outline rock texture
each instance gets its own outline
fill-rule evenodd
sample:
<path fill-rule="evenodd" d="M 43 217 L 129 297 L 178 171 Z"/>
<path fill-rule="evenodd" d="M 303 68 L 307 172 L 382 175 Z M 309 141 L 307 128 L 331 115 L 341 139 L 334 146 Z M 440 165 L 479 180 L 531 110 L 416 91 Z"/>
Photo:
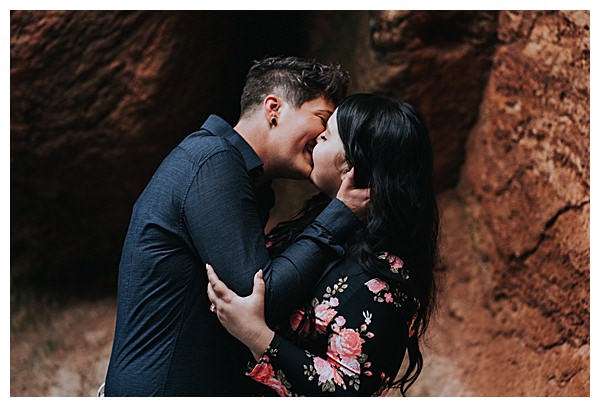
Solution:
<path fill-rule="evenodd" d="M 434 171 L 435 183 L 439 190 L 454 185 L 464 158 L 464 143 L 468 133 L 476 119 L 483 88 L 486 82 L 496 39 L 497 13 L 492 11 L 380 11 L 364 15 L 355 50 L 353 72 L 356 78 L 356 90 L 387 94 L 408 101 L 417 107 L 427 120 L 433 142 L 435 156 Z"/>
<path fill-rule="evenodd" d="M 438 329 L 434 326 L 431 341 L 435 356 L 429 365 L 431 381 L 452 377 L 443 395 L 532 396 L 589 396 L 590 292 L 589 234 L 590 206 L 590 73 L 589 12 L 500 12 L 498 22 L 498 44 L 476 124 L 470 132 L 458 193 L 453 199 L 443 197 L 445 238 L 444 263 L 447 280 L 444 305 L 440 308 Z M 438 357 L 443 369 L 449 366 L 446 376 L 435 372 Z M 424 382 L 417 392 L 431 393 L 431 383 Z"/>
<path fill-rule="evenodd" d="M 62 267 L 62 274 L 76 269 L 78 274 L 97 272 L 97 266 L 115 266 L 132 202 L 164 155 L 191 128 L 190 124 L 200 122 L 199 112 L 211 101 L 199 99 L 198 93 L 220 95 L 215 86 L 215 74 L 207 65 L 195 67 L 191 63 L 171 64 L 171 59 L 186 60 L 186 55 L 199 47 L 202 36 L 174 36 L 179 30 L 190 33 L 194 30 L 190 21 L 172 13 L 39 11 L 35 12 L 12 12 L 11 18 L 11 226 L 13 277 L 23 277 L 35 272 L 37 278 L 55 279 L 57 268 Z M 221 59 L 226 51 L 214 50 L 210 58 Z M 211 30 L 205 26 L 202 33 L 210 39 Z M 178 120 L 167 120 L 176 110 Z M 205 71 L 203 81 L 197 75 L 198 70 Z"/>
<path fill-rule="evenodd" d="M 10 397 L 96 397 L 99 386 L 104 382 L 113 342 L 116 311 L 116 303 L 112 297 L 99 300 L 80 300 L 59 304 L 48 299 L 28 298 L 28 302 L 37 308 L 23 309 L 11 318 L 11 344 Z"/>

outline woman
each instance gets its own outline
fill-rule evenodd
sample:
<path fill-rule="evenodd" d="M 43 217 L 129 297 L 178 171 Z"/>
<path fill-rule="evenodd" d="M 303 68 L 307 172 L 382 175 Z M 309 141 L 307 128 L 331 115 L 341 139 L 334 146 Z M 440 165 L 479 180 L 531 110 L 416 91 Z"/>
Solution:
<path fill-rule="evenodd" d="M 272 255 L 281 253 L 335 195 L 345 175 L 353 172 L 356 186 L 371 189 L 371 208 L 365 224 L 345 246 L 341 256 L 333 256 L 310 298 L 295 311 L 286 323 L 273 330 L 266 324 L 263 316 L 264 284 L 261 270 L 255 275 L 253 295 L 243 298 L 226 288 L 208 264 L 208 295 L 223 326 L 252 351 L 257 363 L 250 367 L 247 376 L 270 387 L 282 396 L 301 395 L 383 395 L 390 387 L 398 387 L 403 396 L 420 373 L 422 366 L 419 338 L 425 330 L 435 298 L 434 268 L 437 248 L 438 214 L 432 187 L 432 148 L 424 121 L 410 105 L 379 95 L 359 94 L 346 98 L 331 117 L 313 152 L 314 169 L 310 179 L 322 192 L 308 201 L 303 211 L 296 219 L 279 225 L 266 237 Z M 405 353 L 409 353 L 407 367 L 395 381 Z"/>

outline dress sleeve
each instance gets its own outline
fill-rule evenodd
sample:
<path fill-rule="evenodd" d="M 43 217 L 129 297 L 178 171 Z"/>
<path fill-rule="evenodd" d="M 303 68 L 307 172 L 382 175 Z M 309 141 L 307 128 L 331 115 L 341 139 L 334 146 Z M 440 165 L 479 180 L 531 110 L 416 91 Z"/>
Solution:
<path fill-rule="evenodd" d="M 390 290 L 389 286 L 374 293 L 367 287 L 353 294 L 335 314 L 330 313 L 336 303 L 330 298 L 328 307 L 325 301 L 316 308 L 318 314 L 319 309 L 332 320 L 322 334 L 327 335 L 327 347 L 321 352 L 312 352 L 287 340 L 280 333 L 276 335 L 258 363 L 250 367 L 247 375 L 254 380 L 270 387 L 282 396 L 370 396 L 383 394 L 395 379 L 405 353 L 409 332 L 406 314 L 402 308 L 408 298 L 400 292 Z"/>
<path fill-rule="evenodd" d="M 292 309 L 311 288 L 323 269 L 325 264 L 343 253 L 341 243 L 361 224 L 352 212 L 340 201 L 334 200 L 305 231 L 290 248 L 276 258 L 270 259 L 266 247 L 253 185 L 241 156 L 230 150 L 223 150 L 215 153 L 201 165 L 187 190 L 182 209 L 183 224 L 189 232 L 194 248 L 202 260 L 212 265 L 222 280 L 239 295 L 246 296 L 252 292 L 253 276 L 261 268 L 266 285 L 265 312 L 268 323 L 273 326 Z M 199 264 L 199 270 L 204 271 L 204 264 Z"/>

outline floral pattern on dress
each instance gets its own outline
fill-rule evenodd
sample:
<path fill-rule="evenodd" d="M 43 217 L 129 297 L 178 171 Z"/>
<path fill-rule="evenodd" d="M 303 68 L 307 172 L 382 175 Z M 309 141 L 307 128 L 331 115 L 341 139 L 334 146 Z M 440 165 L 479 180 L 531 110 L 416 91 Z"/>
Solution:
<path fill-rule="evenodd" d="M 409 297 L 393 284 L 378 278 L 372 278 L 367 281 L 360 279 L 354 287 L 365 286 L 346 294 L 349 284 L 349 276 L 342 276 L 319 288 L 320 298 L 314 298 L 305 308 L 294 311 L 289 318 L 290 337 L 266 352 L 248 375 L 252 378 L 270 387 L 281 396 L 312 395 L 320 393 L 351 393 L 374 395 L 384 395 L 388 390 L 395 373 L 382 370 L 381 362 L 382 352 L 377 346 L 375 333 L 372 328 L 374 319 L 376 327 L 384 321 L 377 319 L 378 311 L 388 306 L 398 310 Z M 391 267 L 402 267 L 402 260 L 396 257 L 387 256 Z M 285 368 L 291 381 L 291 384 L 282 371 L 275 368 L 284 357 L 286 361 Z M 405 321 L 410 333 L 415 322 L 410 320 Z M 278 356 L 277 349 L 285 344 L 285 353 Z M 370 308 L 369 294 L 374 295 L 375 304 Z M 295 368 L 289 362 L 294 359 L 298 362 Z M 349 298 L 361 298 L 356 304 Z M 365 351 L 366 346 L 369 353 L 374 352 L 371 358 Z M 349 308 L 350 303 L 355 304 Z"/>
<path fill-rule="evenodd" d="M 397 308 L 401 308 L 404 303 L 408 300 L 408 296 L 398 287 L 392 289 L 388 283 L 378 278 L 374 278 L 364 283 L 374 295 L 373 299 L 378 302 L 393 303 Z M 409 280 L 409 274 L 408 270 L 404 269 L 404 263 L 402 259 L 387 252 L 383 252 L 378 255 L 378 259 L 387 260 L 391 272 L 395 274 L 400 274 L 404 280 Z"/>
<path fill-rule="evenodd" d="M 374 393 L 371 395 L 374 397 L 385 397 L 389 391 L 390 387 L 391 377 L 387 376 L 386 376 L 385 372 L 382 372 L 380 376 L 382 384 L 380 388 Z"/>
<path fill-rule="evenodd" d="M 387 252 L 381 252 L 377 257 L 382 260 L 387 260 L 390 268 L 391 273 L 395 274 L 399 274 L 404 280 L 408 280 L 410 277 L 410 273 L 408 269 L 404 268 L 404 261 L 399 257 L 395 255 L 391 254 Z"/>
<path fill-rule="evenodd" d="M 313 361 L 313 365 L 304 365 L 304 373 L 310 382 L 316 378 L 323 392 L 334 392 L 338 386 L 344 389 L 351 385 L 357 391 L 360 387 L 360 375 L 372 376 L 372 372 L 368 369 L 371 365 L 366 354 L 361 349 L 366 340 L 374 337 L 373 333 L 368 331 L 368 324 L 372 315 L 366 311 L 362 315 L 368 315 L 365 319 L 365 323 L 361 325 L 360 329 L 352 329 L 344 327 L 346 320 L 341 316 L 337 318 L 332 326 L 333 333 L 329 336 L 326 360 L 320 357 L 311 355 Z"/>
<path fill-rule="evenodd" d="M 336 297 L 332 298 L 326 299 L 319 303 L 317 299 L 314 299 L 312 304 L 314 316 L 315 329 L 317 333 L 323 334 L 327 332 L 327 327 L 337 314 L 337 310 L 332 309 L 340 304 Z M 305 335 L 310 332 L 310 324 L 306 317 L 305 311 L 301 310 L 295 310 L 290 317 L 290 325 L 293 330 Z"/>
<path fill-rule="evenodd" d="M 378 278 L 374 278 L 364 283 L 372 293 L 375 294 L 373 298 L 375 302 L 380 302 L 391 303 L 398 308 L 401 308 L 408 298 L 406 294 L 398 288 L 395 288 L 392 290 L 389 284 L 383 281 Z"/>
<path fill-rule="evenodd" d="M 392 272 L 397 273 L 403 268 L 404 264 L 403 260 L 397 256 L 391 254 L 387 252 L 383 252 L 378 255 L 378 259 L 388 260 Z"/>
<path fill-rule="evenodd" d="M 280 397 L 290 397 L 294 395 L 290 391 L 291 385 L 287 380 L 282 370 L 275 371 L 270 363 L 269 354 L 276 355 L 276 349 L 272 349 L 268 347 L 264 354 L 257 363 L 248 375 L 251 378 L 273 389 Z"/>

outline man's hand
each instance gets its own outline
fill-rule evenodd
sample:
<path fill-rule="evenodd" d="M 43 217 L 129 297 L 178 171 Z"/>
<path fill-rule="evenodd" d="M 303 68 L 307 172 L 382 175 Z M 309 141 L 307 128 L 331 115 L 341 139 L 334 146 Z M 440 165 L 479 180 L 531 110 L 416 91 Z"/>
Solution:
<path fill-rule="evenodd" d="M 365 220 L 367 214 L 369 210 L 370 200 L 370 188 L 363 189 L 359 189 L 354 186 L 354 168 L 353 168 L 342 177 L 342 182 L 337 194 L 336 198 L 342 202 L 361 220 Z"/>

